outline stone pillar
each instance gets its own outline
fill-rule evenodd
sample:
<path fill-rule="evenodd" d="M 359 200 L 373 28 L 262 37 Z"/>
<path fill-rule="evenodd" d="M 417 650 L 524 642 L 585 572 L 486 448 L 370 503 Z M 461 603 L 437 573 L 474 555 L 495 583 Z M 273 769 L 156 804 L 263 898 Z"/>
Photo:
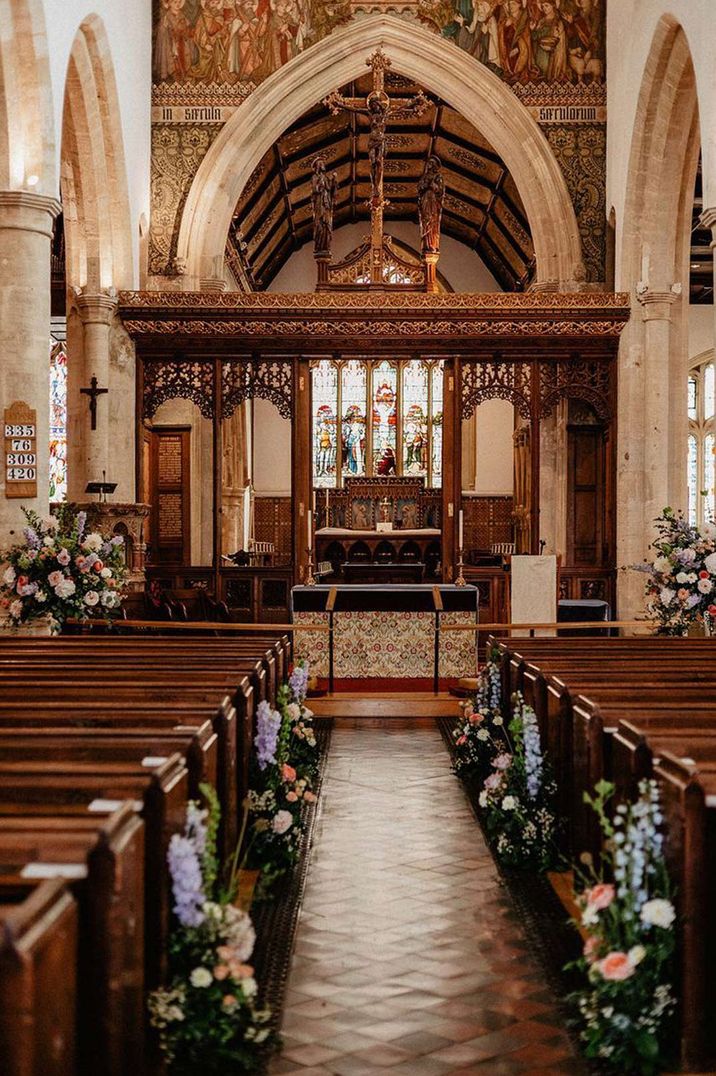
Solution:
<path fill-rule="evenodd" d="M 88 388 L 93 377 L 97 378 L 98 388 L 108 389 L 110 374 L 110 328 L 117 309 L 117 297 L 113 291 L 91 292 L 84 290 L 76 296 L 76 302 L 83 329 L 83 379 L 82 388 Z M 109 410 L 108 393 L 96 398 L 96 429 L 92 429 L 90 397 L 81 395 L 77 404 L 81 416 L 79 425 L 84 434 L 81 440 L 83 451 L 74 457 L 79 473 L 73 476 L 73 489 L 81 494 L 87 482 L 102 480 L 102 472 L 106 471 L 107 481 L 112 480 Z"/>
<path fill-rule="evenodd" d="M 0 413 L 16 400 L 23 401 L 37 412 L 37 498 L 29 501 L 5 498 L 4 465 L 0 482 L 0 550 L 15 541 L 24 522 L 21 507 L 25 505 L 46 516 L 49 508 L 48 497 L 50 274 L 50 252 L 53 221 L 61 208 L 59 202 L 53 198 L 27 191 L 0 191 Z"/>
<path fill-rule="evenodd" d="M 642 307 L 643 329 L 644 423 L 644 514 L 645 534 L 649 533 L 651 522 L 674 500 L 670 481 L 672 444 L 670 388 L 671 384 L 671 323 L 672 307 L 681 294 L 681 284 L 675 284 L 658 289 L 640 282 L 636 289 L 638 300 Z"/>

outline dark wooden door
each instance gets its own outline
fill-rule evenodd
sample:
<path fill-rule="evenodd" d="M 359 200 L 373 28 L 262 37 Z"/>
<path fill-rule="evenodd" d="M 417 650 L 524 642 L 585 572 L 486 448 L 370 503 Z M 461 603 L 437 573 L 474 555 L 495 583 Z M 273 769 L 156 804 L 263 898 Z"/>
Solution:
<path fill-rule="evenodd" d="M 151 526 L 151 559 L 154 564 L 169 565 L 189 565 L 191 556 L 190 541 L 190 507 L 191 503 L 190 472 L 190 429 L 183 427 L 162 427 L 150 431 L 150 502 L 152 507 Z"/>

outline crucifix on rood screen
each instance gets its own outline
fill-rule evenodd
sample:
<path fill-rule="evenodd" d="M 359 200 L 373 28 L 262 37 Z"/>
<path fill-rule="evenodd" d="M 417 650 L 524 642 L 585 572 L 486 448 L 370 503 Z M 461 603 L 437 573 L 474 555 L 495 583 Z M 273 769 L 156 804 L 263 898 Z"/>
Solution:
<path fill-rule="evenodd" d="M 110 391 L 106 388 L 99 388 L 97 378 L 93 375 L 90 381 L 90 388 L 80 388 L 80 393 L 89 397 L 89 407 L 91 419 L 91 428 L 93 431 L 97 429 L 97 400 L 99 396 L 106 394 Z"/>
<path fill-rule="evenodd" d="M 385 72 L 392 66 L 389 58 L 379 48 L 365 63 L 372 71 L 372 88 L 366 99 L 344 97 L 337 91 L 332 92 L 323 103 L 335 116 L 344 110 L 366 116 L 370 120 L 369 149 L 371 184 L 370 210 L 371 214 L 371 284 L 383 284 L 383 227 L 384 209 L 388 203 L 384 197 L 384 164 L 387 144 L 386 123 L 392 117 L 420 116 L 429 106 L 428 98 L 422 91 L 410 98 L 391 99 L 385 90 Z"/>

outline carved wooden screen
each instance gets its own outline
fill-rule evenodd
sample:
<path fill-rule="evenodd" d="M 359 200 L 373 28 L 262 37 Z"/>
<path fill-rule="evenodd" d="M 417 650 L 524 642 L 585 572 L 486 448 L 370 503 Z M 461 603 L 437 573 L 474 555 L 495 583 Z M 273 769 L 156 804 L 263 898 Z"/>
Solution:
<path fill-rule="evenodd" d="M 190 563 L 190 469 L 189 465 L 190 429 L 165 427 L 151 432 L 151 498 L 152 510 L 150 554 L 152 561 L 166 565 L 182 565 Z"/>

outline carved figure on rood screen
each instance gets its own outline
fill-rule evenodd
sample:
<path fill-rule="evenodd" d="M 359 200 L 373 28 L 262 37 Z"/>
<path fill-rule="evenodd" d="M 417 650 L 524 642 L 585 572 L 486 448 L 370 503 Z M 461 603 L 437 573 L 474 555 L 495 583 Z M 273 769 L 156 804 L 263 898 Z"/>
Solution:
<path fill-rule="evenodd" d="M 326 159 L 322 154 L 313 159 L 312 192 L 312 201 L 314 224 L 314 253 L 330 255 L 333 229 L 333 216 L 338 182 L 336 172 L 326 173 Z"/>
<path fill-rule="evenodd" d="M 422 249 L 423 253 L 439 253 L 440 247 L 440 234 L 445 186 L 440 159 L 435 156 L 430 156 L 427 160 L 423 174 L 418 183 L 418 207 Z"/>

